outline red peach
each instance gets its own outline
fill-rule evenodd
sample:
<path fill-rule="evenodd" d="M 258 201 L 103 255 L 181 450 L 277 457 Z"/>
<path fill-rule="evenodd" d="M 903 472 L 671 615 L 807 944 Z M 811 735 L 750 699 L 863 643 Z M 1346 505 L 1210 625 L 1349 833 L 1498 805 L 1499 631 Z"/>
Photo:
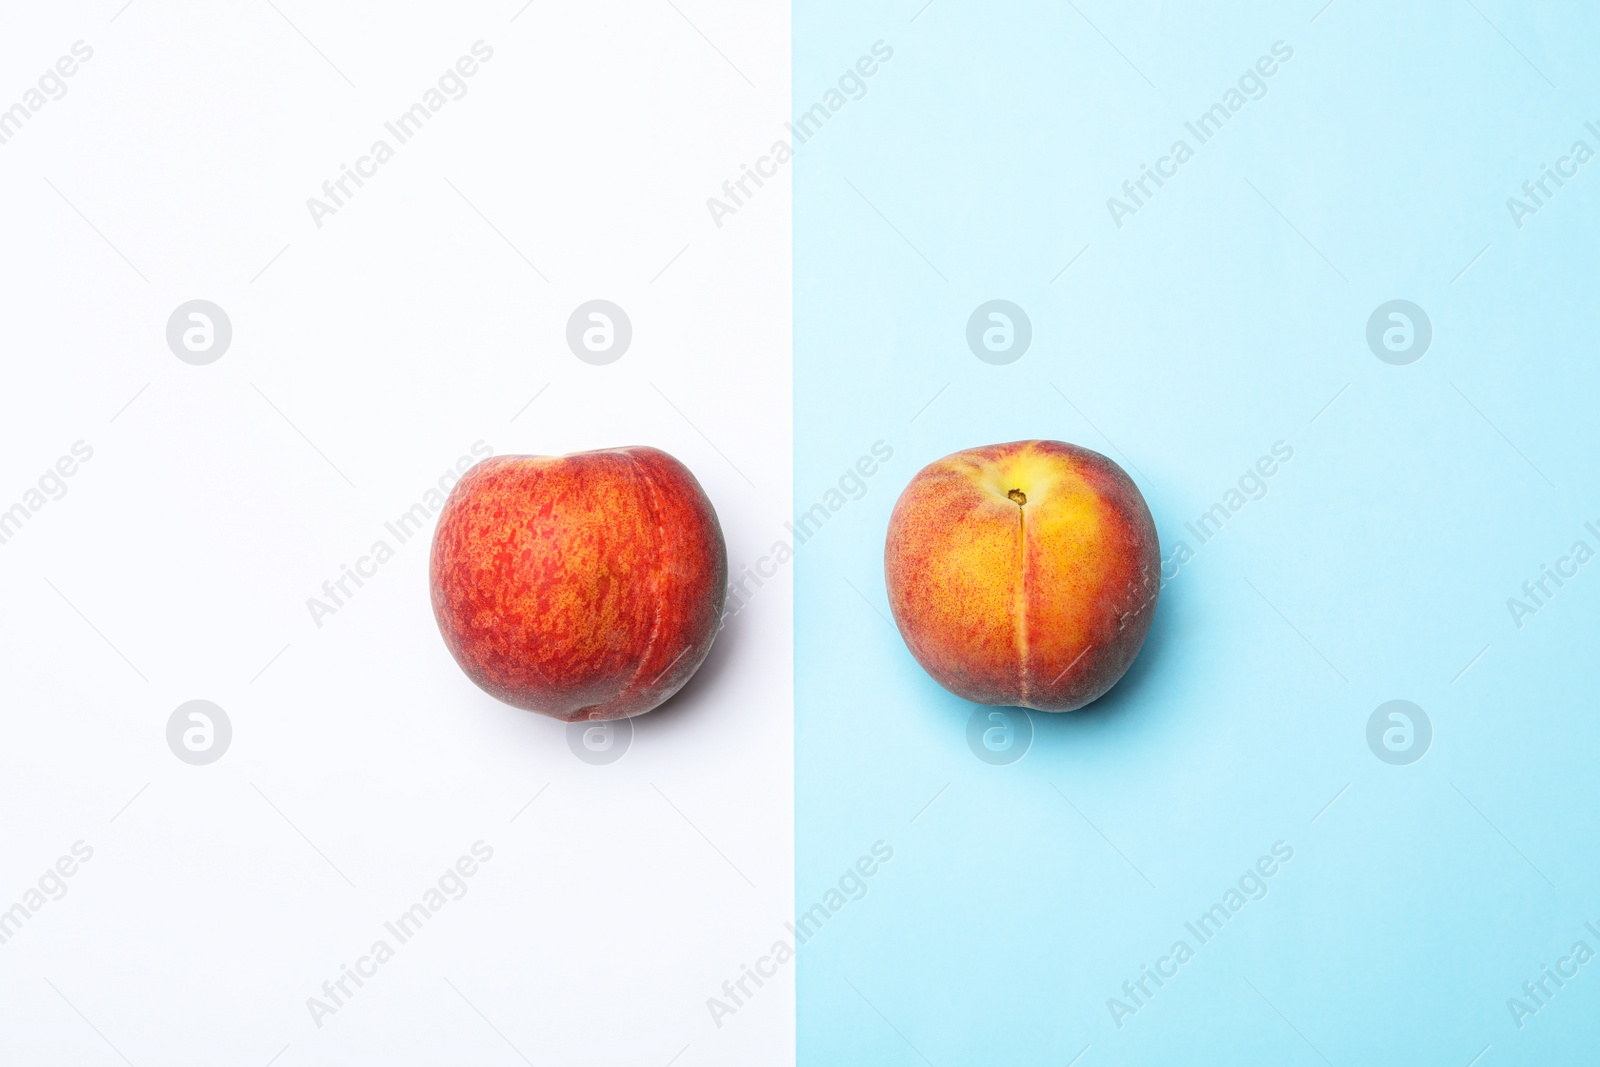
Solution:
<path fill-rule="evenodd" d="M 725 541 L 714 509 L 693 474 L 672 456 L 651 447 L 625 447 L 553 457 L 524 455 L 489 458 L 470 469 L 453 489 L 440 515 L 431 550 L 430 576 L 433 610 L 446 645 L 468 678 L 500 701 L 567 721 L 615 719 L 643 714 L 660 705 L 683 686 L 706 658 L 721 620 L 728 574 Z"/>

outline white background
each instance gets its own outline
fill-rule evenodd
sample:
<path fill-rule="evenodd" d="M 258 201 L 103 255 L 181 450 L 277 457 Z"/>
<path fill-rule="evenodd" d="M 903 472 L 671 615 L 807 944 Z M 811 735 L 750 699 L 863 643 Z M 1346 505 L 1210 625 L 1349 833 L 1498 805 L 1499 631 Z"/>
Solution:
<path fill-rule="evenodd" d="M 95 855 L 0 951 L 0 1062 L 58 1064 L 758 1064 L 793 1061 L 793 966 L 717 1030 L 704 1002 L 770 946 L 793 909 L 791 593 L 787 570 L 730 623 L 688 690 L 637 724 L 631 750 L 612 766 L 589 766 L 571 754 L 562 724 L 499 704 L 468 683 L 442 646 L 428 605 L 425 538 L 406 543 L 339 612 L 315 627 L 305 601 L 358 557 L 477 440 L 506 455 L 653 443 L 693 469 L 720 513 L 734 570 L 768 551 L 790 509 L 789 192 L 785 173 L 718 229 L 704 202 L 780 133 L 788 102 L 787 6 L 656 0 L 592 4 L 316 5 L 294 1 L 109 3 L 11 5 L 0 27 L 0 108 L 9 107 L 78 39 L 95 55 L 0 151 L 0 299 L 5 375 L 0 401 L 0 509 L 12 505 L 80 438 L 95 455 L 1 550 L 0 908 L 9 907 L 80 838 Z M 495 57 L 320 230 L 304 204 L 401 114 L 480 38 Z M 305 1002 L 358 957 L 478 839 L 495 852 L 452 903 L 318 1029 Z M 567 315 L 592 298 L 612 299 L 632 316 L 633 347 L 609 367 L 580 363 L 563 342 Z M 180 363 L 164 341 L 167 316 L 196 297 L 217 302 L 233 321 L 232 347 L 209 367 Z M 235 735 L 219 763 L 189 767 L 166 747 L 167 717 L 196 697 L 224 707 Z"/>

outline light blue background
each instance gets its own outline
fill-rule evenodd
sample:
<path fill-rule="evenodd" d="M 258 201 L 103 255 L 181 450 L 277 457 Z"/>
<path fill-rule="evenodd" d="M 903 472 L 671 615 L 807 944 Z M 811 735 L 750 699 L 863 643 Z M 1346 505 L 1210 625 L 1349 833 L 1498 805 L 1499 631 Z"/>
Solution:
<path fill-rule="evenodd" d="M 806 511 L 880 438 L 895 455 L 797 554 L 797 901 L 805 909 L 880 838 L 896 855 L 798 954 L 800 1064 L 1150 1064 L 1541 1064 L 1581 1062 L 1600 1039 L 1600 959 L 1517 1029 L 1506 1000 L 1600 924 L 1595 697 L 1600 561 L 1591 563 L 1519 630 L 1505 602 L 1600 520 L 1595 350 L 1600 158 L 1517 229 L 1505 200 L 1600 123 L 1600 20 L 1591 8 L 1481 0 L 1401 6 L 1365 1 L 1196 5 L 919 0 L 873 5 L 804 0 L 795 4 L 795 111 L 816 100 L 880 38 L 895 54 L 795 160 L 796 508 Z M 883 530 L 898 493 L 921 465 L 963 447 L 1035 437 L 1076 441 L 1123 462 L 1148 498 L 1167 555 L 1195 519 L 1280 439 L 1295 456 L 1163 590 L 1150 639 L 1128 678 L 1089 711 L 1035 716 L 1033 748 L 1014 766 L 986 766 L 965 745 L 969 706 L 924 675 L 889 622 L 882 577 Z M 1008 367 L 980 363 L 963 340 L 971 310 L 993 297 L 1017 301 L 1033 321 L 1033 347 Z M 1363 339 L 1368 315 L 1391 298 L 1415 300 L 1433 320 L 1432 348 L 1410 367 L 1381 363 Z M 1420 763 L 1390 767 L 1366 746 L 1368 715 L 1396 697 L 1426 709 L 1435 737 Z M 1280 839 L 1295 855 L 1213 941 L 1200 947 L 1184 928 Z M 1183 130 L 1279 39 L 1295 54 L 1209 144 Z M 1196 157 L 1118 230 L 1104 202 L 1183 136 Z M 1105 1003 L 1182 937 L 1197 955 L 1119 1030 Z"/>

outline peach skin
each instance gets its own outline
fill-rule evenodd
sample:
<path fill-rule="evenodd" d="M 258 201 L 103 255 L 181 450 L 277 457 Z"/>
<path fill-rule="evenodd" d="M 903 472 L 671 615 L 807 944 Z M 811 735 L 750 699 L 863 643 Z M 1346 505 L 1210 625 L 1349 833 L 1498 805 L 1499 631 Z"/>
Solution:
<path fill-rule="evenodd" d="M 890 607 L 908 649 L 928 674 L 952 693 L 980 704 L 1020 706 L 1043 711 L 1075 711 L 1106 693 L 1128 670 L 1148 634 L 1158 594 L 1160 559 L 1157 531 L 1141 493 L 1120 466 L 1096 452 L 1067 443 L 1035 440 L 966 449 L 929 464 L 912 479 L 893 509 L 885 547 L 885 575 Z"/>
<path fill-rule="evenodd" d="M 561 456 L 507 456 L 488 459 L 469 470 L 453 489 L 440 515 L 431 551 L 430 580 L 434 613 L 447 648 L 473 683 L 504 702 L 566 721 L 615 719 L 643 714 L 660 705 L 684 685 L 705 659 L 719 626 L 728 582 L 726 549 L 717 516 L 695 476 L 671 455 L 650 447 L 626 447 Z"/>

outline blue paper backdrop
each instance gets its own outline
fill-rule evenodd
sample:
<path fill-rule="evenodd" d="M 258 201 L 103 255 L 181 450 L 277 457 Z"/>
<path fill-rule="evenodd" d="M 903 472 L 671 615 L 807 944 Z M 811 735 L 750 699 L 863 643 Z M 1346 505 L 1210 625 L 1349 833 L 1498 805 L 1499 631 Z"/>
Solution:
<path fill-rule="evenodd" d="M 1577 962 L 1576 941 L 1600 953 L 1596 791 L 1595 648 L 1600 562 L 1577 562 L 1575 542 L 1600 552 L 1595 356 L 1600 127 L 1600 18 L 1591 6 L 1479 0 L 1401 6 L 1356 0 L 1211 5 L 797 0 L 794 112 L 813 111 L 795 166 L 796 511 L 823 523 L 797 551 L 797 899 L 827 915 L 797 955 L 800 1064 L 1539 1064 L 1580 1062 L 1600 1037 L 1600 961 Z M 919 467 L 958 448 L 1036 436 L 1101 450 L 1128 468 L 1154 511 L 1169 574 L 1145 651 L 1112 695 L 1076 715 L 1035 715 L 1021 760 L 986 763 L 967 742 L 972 711 L 919 670 L 889 620 L 882 579 L 883 531 L 897 495 Z M 1032 329 L 1027 351 L 973 354 L 967 320 L 990 300 L 1014 302 Z M 1368 319 L 1390 300 L 1411 302 L 1390 342 L 1369 346 Z M 894 855 L 831 899 L 827 893 L 878 841 Z M 1369 745 L 1369 719 L 1395 699 L 1422 710 L 1383 724 Z M 1228 519 L 1204 542 L 1185 526 L 1220 503 Z M 1228 919 L 1203 942 L 1188 925 L 1218 903 Z"/>

